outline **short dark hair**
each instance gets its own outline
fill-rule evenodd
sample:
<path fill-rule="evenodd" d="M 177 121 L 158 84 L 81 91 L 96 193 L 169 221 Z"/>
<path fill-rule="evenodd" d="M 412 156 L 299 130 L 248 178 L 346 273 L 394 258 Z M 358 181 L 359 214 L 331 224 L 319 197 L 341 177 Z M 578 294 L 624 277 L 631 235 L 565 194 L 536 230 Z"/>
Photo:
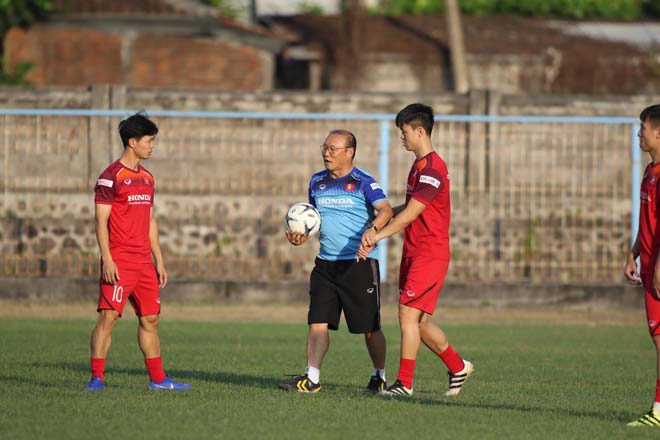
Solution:
<path fill-rule="evenodd" d="M 139 112 L 121 121 L 118 127 L 119 132 L 124 148 L 128 146 L 129 140 L 134 138 L 139 140 L 144 136 L 155 136 L 158 132 L 158 128 L 155 123 L 150 120 L 145 112 Z"/>
<path fill-rule="evenodd" d="M 644 109 L 640 114 L 640 121 L 644 122 L 648 120 L 653 127 L 660 126 L 660 104 L 655 104 L 657 105 L 652 105 Z"/>
<path fill-rule="evenodd" d="M 396 115 L 395 123 L 398 128 L 402 128 L 403 124 L 408 124 L 413 128 L 422 127 L 426 131 L 427 135 L 431 135 L 434 123 L 434 115 L 431 107 L 420 103 L 415 103 L 407 106 Z"/>
<path fill-rule="evenodd" d="M 343 129 L 335 129 L 330 131 L 326 137 L 333 135 L 343 135 L 346 140 L 345 146 L 354 150 L 353 156 L 354 158 L 356 153 L 357 147 L 357 143 L 356 136 L 351 132 L 347 130 Z"/>

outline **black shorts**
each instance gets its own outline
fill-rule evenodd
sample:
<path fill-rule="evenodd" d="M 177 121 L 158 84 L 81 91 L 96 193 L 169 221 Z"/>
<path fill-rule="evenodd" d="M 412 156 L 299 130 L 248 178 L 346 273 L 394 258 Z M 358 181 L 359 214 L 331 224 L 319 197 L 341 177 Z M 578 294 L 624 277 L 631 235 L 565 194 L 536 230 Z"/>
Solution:
<path fill-rule="evenodd" d="M 343 310 L 350 333 L 369 333 L 380 329 L 380 285 L 378 260 L 370 258 L 358 262 L 351 260 L 328 261 L 316 258 L 315 265 L 310 277 L 310 303 L 308 315 L 308 324 L 319 323 L 327 323 L 330 329 L 337 331 L 342 310 Z"/>

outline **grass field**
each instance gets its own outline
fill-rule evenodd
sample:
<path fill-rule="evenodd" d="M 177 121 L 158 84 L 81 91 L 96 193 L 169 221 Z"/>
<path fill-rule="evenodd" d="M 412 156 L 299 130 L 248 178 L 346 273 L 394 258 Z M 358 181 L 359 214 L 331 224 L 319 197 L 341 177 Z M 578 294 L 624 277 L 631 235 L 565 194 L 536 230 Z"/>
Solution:
<path fill-rule="evenodd" d="M 0 318 L 0 436 L 7 439 L 40 438 L 142 438 L 149 439 L 208 438 L 294 438 L 365 439 L 482 438 L 505 439 L 528 438 L 594 439 L 615 438 L 657 438 L 658 430 L 627 428 L 624 423 L 648 410 L 655 383 L 652 345 L 641 321 L 638 325 L 450 324 L 445 327 L 455 347 L 476 366 L 476 373 L 458 398 L 442 397 L 447 381 L 444 366 L 426 350 L 421 351 L 414 385 L 416 394 L 408 401 L 364 396 L 360 392 L 370 376 L 369 360 L 361 337 L 348 334 L 344 326 L 332 335 L 331 349 L 322 371 L 323 393 L 316 395 L 301 395 L 277 390 L 277 384 L 288 374 L 299 374 L 304 367 L 305 324 L 276 323 L 165 321 L 161 326 L 165 366 L 170 376 L 193 383 L 193 391 L 177 394 L 147 392 L 147 377 L 136 342 L 134 319 L 126 317 L 116 327 L 106 375 L 108 389 L 96 395 L 80 392 L 88 379 L 88 338 L 94 323 L 91 319 L 56 319 Z M 384 328 L 389 343 L 388 380 L 393 380 L 398 368 L 398 327 L 392 322 Z"/>

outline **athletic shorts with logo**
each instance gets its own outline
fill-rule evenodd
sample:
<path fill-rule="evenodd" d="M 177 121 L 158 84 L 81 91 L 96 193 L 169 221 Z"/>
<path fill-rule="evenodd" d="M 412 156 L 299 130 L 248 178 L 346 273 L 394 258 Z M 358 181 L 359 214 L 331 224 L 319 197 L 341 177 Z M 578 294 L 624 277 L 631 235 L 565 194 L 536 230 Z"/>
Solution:
<path fill-rule="evenodd" d="M 645 304 L 648 327 L 651 336 L 660 335 L 660 300 L 656 299 L 653 294 L 653 273 L 649 274 L 642 274 L 641 277 L 645 293 Z"/>
<path fill-rule="evenodd" d="M 399 278 L 400 304 L 408 306 L 422 311 L 428 314 L 433 314 L 435 310 L 442 286 L 448 270 L 449 260 L 444 260 L 425 257 L 403 257 L 401 261 Z"/>
<path fill-rule="evenodd" d="M 160 294 L 158 277 L 153 263 L 117 263 L 119 279 L 115 285 L 107 284 L 101 275 L 100 279 L 100 291 L 97 311 L 106 310 L 113 310 L 118 311 L 121 317 L 126 301 L 129 300 L 137 316 L 160 315 Z M 103 266 L 101 262 L 101 274 L 103 274 Z"/>
<path fill-rule="evenodd" d="M 308 324 L 321 323 L 327 323 L 330 330 L 337 330 L 343 309 L 348 328 L 351 333 L 367 333 L 379 330 L 381 326 L 380 317 L 380 285 L 378 260 L 370 258 L 358 262 L 353 259 L 349 260 L 328 261 L 316 257 L 315 266 L 310 277 L 310 303 L 308 315 Z"/>

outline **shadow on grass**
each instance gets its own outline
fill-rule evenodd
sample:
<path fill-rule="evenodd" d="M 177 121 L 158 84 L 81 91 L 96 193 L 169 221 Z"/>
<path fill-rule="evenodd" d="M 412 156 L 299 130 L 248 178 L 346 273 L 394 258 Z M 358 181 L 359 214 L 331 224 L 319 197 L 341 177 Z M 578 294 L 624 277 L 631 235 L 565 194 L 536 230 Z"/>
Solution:
<path fill-rule="evenodd" d="M 441 397 L 437 398 L 427 397 L 421 397 L 417 394 L 411 398 L 402 398 L 364 395 L 361 387 L 324 381 L 324 390 L 329 392 L 336 396 L 346 395 L 351 398 L 359 396 L 405 405 L 427 405 L 431 406 L 504 411 L 514 411 L 561 416 L 593 418 L 608 421 L 627 422 L 634 418 L 634 414 L 622 411 L 609 413 L 567 408 L 552 408 L 511 403 L 480 403 L 460 400 L 464 396 L 451 398 Z M 278 377 L 268 376 L 259 376 L 220 371 L 212 372 L 198 370 L 180 369 L 165 370 L 176 380 L 193 381 L 197 380 L 242 386 L 252 386 L 260 389 L 267 388 L 278 390 L 278 385 L 289 380 L 293 375 L 282 375 Z M 60 362 L 56 363 L 33 363 L 33 367 L 46 368 L 60 368 L 89 374 L 89 364 L 81 362 Z M 115 367 L 106 369 L 109 376 L 114 373 L 143 376 L 147 374 L 145 369 Z M 0 375 L 0 381 L 35 382 L 26 378 L 13 377 Z M 281 391 L 283 395 L 288 393 Z M 53 384 L 43 384 L 49 386 Z"/>

